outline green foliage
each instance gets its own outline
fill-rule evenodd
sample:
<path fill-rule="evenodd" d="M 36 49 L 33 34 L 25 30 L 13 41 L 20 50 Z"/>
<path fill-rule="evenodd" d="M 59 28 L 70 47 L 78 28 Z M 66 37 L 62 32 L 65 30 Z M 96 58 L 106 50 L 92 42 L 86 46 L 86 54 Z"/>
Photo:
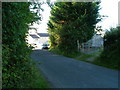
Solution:
<path fill-rule="evenodd" d="M 50 20 L 48 24 L 48 31 L 50 35 L 50 39 L 51 47 L 58 48 L 62 51 L 68 53 L 72 52 L 76 52 L 77 50 L 77 40 L 81 41 L 80 42 L 80 44 L 87 41 L 88 40 L 93 36 L 95 25 L 99 20 L 97 19 L 99 15 L 98 13 L 99 7 L 99 3 L 95 2 L 62 2 L 57 2 L 52 8 L 51 13 Z"/>
<path fill-rule="evenodd" d="M 119 44 L 120 40 L 120 36 L 119 38 L 120 34 L 120 28 L 113 28 L 109 31 L 105 33 L 107 34 L 104 36 L 105 42 L 104 48 L 105 46 L 105 48 L 114 47 L 112 48 L 111 49 L 117 48 L 113 46 L 116 44 Z"/>
<path fill-rule="evenodd" d="M 106 65 L 109 67 L 116 68 L 114 69 L 119 69 L 120 70 L 118 63 L 119 65 L 120 63 L 120 28 L 114 28 L 112 29 L 108 32 L 106 34 L 104 38 L 105 38 L 105 42 L 104 45 L 105 43 L 104 47 L 104 51 L 103 51 L 98 59 L 99 63 Z"/>
<path fill-rule="evenodd" d="M 28 88 L 32 87 L 30 84 L 30 82 L 32 82 L 34 74 L 33 71 L 31 62 L 29 57 L 31 53 L 31 47 L 28 47 L 27 43 L 26 42 L 26 38 L 29 27 L 29 24 L 36 21 L 36 20 L 40 19 L 38 14 L 34 12 L 31 12 L 29 8 L 31 4 L 32 5 L 36 5 L 35 3 L 21 2 L 17 3 L 13 2 L 3 2 L 2 5 L 2 30 L 3 40 L 2 44 L 3 48 L 2 57 L 3 61 L 2 66 L 3 66 L 2 71 L 3 74 L 2 75 L 3 80 L 2 83 L 3 88 Z"/>
<path fill-rule="evenodd" d="M 62 51 L 58 48 L 51 48 L 48 50 L 59 55 L 62 55 L 66 57 L 73 58 L 80 56 L 82 54 L 79 52 L 70 52 L 70 53 Z"/>
<path fill-rule="evenodd" d="M 31 72 L 30 70 L 31 74 L 29 75 L 30 77 L 29 81 L 30 80 L 32 81 L 28 82 L 27 81 L 28 87 L 29 88 L 50 88 L 50 86 L 46 80 L 45 79 L 45 78 L 41 73 L 40 69 L 37 67 L 36 66 L 37 63 L 36 63 L 31 60 L 30 62 L 31 70 L 30 68 Z M 25 87 L 24 86 L 24 88 L 25 88 Z"/>

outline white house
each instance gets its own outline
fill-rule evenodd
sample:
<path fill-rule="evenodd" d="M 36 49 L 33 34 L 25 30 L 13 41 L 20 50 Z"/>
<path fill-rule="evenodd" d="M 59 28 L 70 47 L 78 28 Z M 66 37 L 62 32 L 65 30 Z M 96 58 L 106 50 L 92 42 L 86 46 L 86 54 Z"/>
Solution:
<path fill-rule="evenodd" d="M 36 30 L 29 30 L 28 36 L 27 39 L 28 44 L 29 44 L 35 47 L 36 48 L 41 48 L 41 45 L 46 44 L 44 43 L 48 44 L 49 34 L 47 33 L 37 33 Z"/>
<path fill-rule="evenodd" d="M 102 34 L 96 34 L 91 38 L 93 39 L 91 39 L 85 43 L 82 44 L 82 48 L 90 48 L 95 47 L 93 48 L 98 48 L 102 47 L 104 42 L 103 41 L 103 36 L 100 35 Z"/>
<path fill-rule="evenodd" d="M 40 37 L 36 34 L 28 34 L 27 40 L 29 41 L 27 41 L 28 43 L 29 44 L 33 46 L 36 47 L 39 45 L 39 39 Z"/>
<path fill-rule="evenodd" d="M 40 37 L 39 42 L 40 44 L 44 44 L 44 43 L 48 44 L 49 36 L 49 34 L 47 33 L 37 33 Z"/>
<path fill-rule="evenodd" d="M 103 45 L 103 37 L 99 34 L 95 34 L 92 39 L 92 46 L 90 47 L 102 47 Z"/>

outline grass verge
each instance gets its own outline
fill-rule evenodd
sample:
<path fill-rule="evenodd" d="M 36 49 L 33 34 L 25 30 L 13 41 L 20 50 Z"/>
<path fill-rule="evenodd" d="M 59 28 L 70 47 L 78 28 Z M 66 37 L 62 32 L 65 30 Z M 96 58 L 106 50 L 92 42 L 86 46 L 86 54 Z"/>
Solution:
<path fill-rule="evenodd" d="M 101 66 L 112 69 L 116 70 L 120 70 L 120 68 L 117 68 L 119 67 L 111 64 L 110 64 L 102 62 L 100 61 L 102 61 L 100 57 L 100 54 L 103 52 L 95 52 L 97 53 L 89 54 L 81 54 L 79 57 L 73 58 L 81 61 L 83 61 L 97 65 Z"/>
<path fill-rule="evenodd" d="M 87 54 L 81 53 L 81 55 L 77 57 L 74 58 L 82 61 L 89 61 L 87 62 L 91 61 L 89 62 L 94 61 L 95 58 L 99 56 L 101 52 L 99 51 L 100 52 L 90 53 L 92 54 Z M 87 60 L 90 59 L 92 60 Z"/>
<path fill-rule="evenodd" d="M 80 56 L 82 54 L 79 52 L 70 52 L 68 53 L 60 51 L 58 48 L 50 48 L 49 51 L 57 54 L 60 55 L 71 58 L 74 58 Z"/>
<path fill-rule="evenodd" d="M 41 72 L 38 67 L 37 67 L 35 62 L 31 60 L 32 64 L 31 63 L 32 71 L 32 79 L 30 83 L 29 81 L 29 86 L 31 86 L 31 88 L 50 88 L 50 86 L 45 78 L 41 73 Z"/>
<path fill-rule="evenodd" d="M 100 55 L 102 52 L 102 50 L 99 51 L 91 54 L 77 53 L 79 52 L 75 53 L 70 53 L 67 55 L 64 54 L 64 52 L 62 52 L 58 49 L 53 48 L 48 50 L 59 55 L 62 55 L 70 58 L 74 58 L 74 59 L 86 62 L 90 63 L 101 66 L 106 67 L 111 69 L 120 70 L 120 69 L 116 67 L 113 65 L 111 65 L 106 63 L 100 62 L 103 60 L 100 60 Z"/>
<path fill-rule="evenodd" d="M 97 59 L 96 57 L 93 63 L 94 64 L 105 67 L 116 70 L 120 70 L 120 67 L 118 65 L 114 65 L 114 63 L 112 64 L 113 63 L 107 64 L 109 63 L 100 62 L 103 61 L 99 58 L 101 57 L 97 57 Z"/>

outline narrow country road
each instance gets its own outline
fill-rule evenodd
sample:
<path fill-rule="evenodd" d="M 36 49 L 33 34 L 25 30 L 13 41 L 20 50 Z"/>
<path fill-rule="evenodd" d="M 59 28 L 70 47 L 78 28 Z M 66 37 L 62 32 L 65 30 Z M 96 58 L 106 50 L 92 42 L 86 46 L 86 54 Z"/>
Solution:
<path fill-rule="evenodd" d="M 58 55 L 57 55 L 46 50 L 34 50 L 32 54 L 31 53 L 31 58 L 37 62 L 40 69 L 42 73 L 50 83 L 51 84 L 53 88 L 118 88 L 118 71 L 116 70 L 109 69 L 99 66 L 84 62 L 69 58 Z"/>

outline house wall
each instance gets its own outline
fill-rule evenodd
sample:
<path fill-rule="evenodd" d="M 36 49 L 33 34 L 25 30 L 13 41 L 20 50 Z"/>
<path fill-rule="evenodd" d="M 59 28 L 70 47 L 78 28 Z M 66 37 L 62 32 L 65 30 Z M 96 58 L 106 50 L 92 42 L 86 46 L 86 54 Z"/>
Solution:
<path fill-rule="evenodd" d="M 97 34 L 99 35 L 95 34 L 92 39 L 91 39 L 85 43 L 82 44 L 82 48 L 89 48 L 94 47 L 98 48 L 103 46 L 103 37 L 100 36 L 102 35 Z"/>
<path fill-rule="evenodd" d="M 27 39 L 28 44 L 32 44 L 31 45 L 36 47 L 37 48 L 41 47 L 44 43 L 48 44 L 49 36 L 40 36 L 39 33 L 36 32 L 36 30 L 29 30 L 29 33 Z M 35 38 L 29 35 L 35 35 L 39 37 L 40 38 Z M 36 45 L 35 46 L 35 44 L 36 44 Z"/>
<path fill-rule="evenodd" d="M 28 34 L 27 39 L 28 44 L 32 44 L 34 41 L 34 39 L 29 35 Z"/>
<path fill-rule="evenodd" d="M 49 37 L 40 37 L 39 42 L 40 44 L 47 43 L 48 43 Z"/>
<path fill-rule="evenodd" d="M 102 47 L 103 45 L 103 38 L 99 35 L 94 35 L 92 41 L 92 47 Z"/>

